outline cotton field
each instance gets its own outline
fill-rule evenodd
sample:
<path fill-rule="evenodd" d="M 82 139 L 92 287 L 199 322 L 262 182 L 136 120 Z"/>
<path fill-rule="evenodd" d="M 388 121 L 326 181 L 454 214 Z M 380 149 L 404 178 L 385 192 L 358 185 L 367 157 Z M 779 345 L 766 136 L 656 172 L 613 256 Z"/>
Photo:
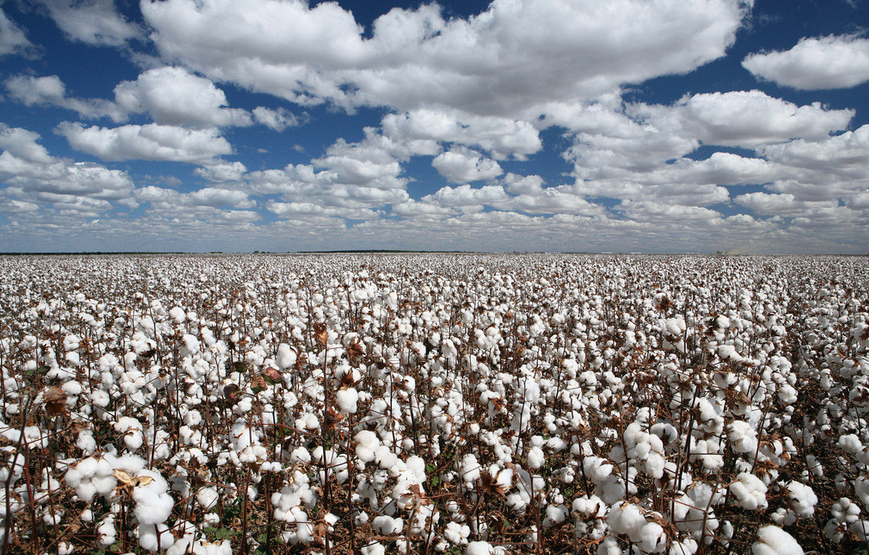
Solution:
<path fill-rule="evenodd" d="M 783 555 L 858 552 L 869 545 L 869 257 L 446 255 L 14 256 L 0 258 L 0 535 L 5 553 L 146 553 L 467 554 L 550 553 Z"/>

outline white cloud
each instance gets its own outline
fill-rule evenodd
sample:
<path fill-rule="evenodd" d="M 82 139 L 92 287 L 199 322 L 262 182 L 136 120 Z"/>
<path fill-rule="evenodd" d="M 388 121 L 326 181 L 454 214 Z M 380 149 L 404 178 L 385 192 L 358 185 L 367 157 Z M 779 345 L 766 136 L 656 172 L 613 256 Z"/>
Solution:
<path fill-rule="evenodd" d="M 550 0 L 494 1 L 485 12 L 467 19 L 444 19 L 435 4 L 412 10 L 395 9 L 375 20 L 371 39 L 365 39 L 352 14 L 335 3 L 322 3 L 312 7 L 301 1 L 252 0 L 242 3 L 225 0 L 203 0 L 199 2 L 142 2 L 142 13 L 153 30 L 151 37 L 164 59 L 177 62 L 218 81 L 229 81 L 245 88 L 273 94 L 302 105 L 331 102 L 344 106 L 372 105 L 411 110 L 425 106 L 453 107 L 470 113 L 510 115 L 533 112 L 541 103 L 591 98 L 656 76 L 688 72 L 723 55 L 732 43 L 751 2 L 737 0 L 698 0 L 688 3 L 672 0 L 651 3 L 640 0 L 554 2 Z"/>
<path fill-rule="evenodd" d="M 30 50 L 33 46 L 27 38 L 23 30 L 14 22 L 8 18 L 4 11 L 0 8 L 0 56 L 11 54 L 23 54 Z"/>
<path fill-rule="evenodd" d="M 798 137 L 810 140 L 820 140 L 828 137 L 831 132 L 845 129 L 854 115 L 854 110 L 829 110 L 817 103 L 801 106 L 767 95 L 760 90 L 699 94 L 685 97 L 672 106 L 638 104 L 628 107 L 629 114 L 643 121 L 664 133 L 675 133 L 682 136 L 695 138 L 708 145 L 733 146 L 751 148 L 764 144 L 782 142 Z"/>
<path fill-rule="evenodd" d="M 21 128 L 12 128 L 0 121 L 0 147 L 14 157 L 28 163 L 48 164 L 54 161 L 44 146 L 40 145 L 36 141 L 40 138 L 40 134 Z"/>
<path fill-rule="evenodd" d="M 509 200 L 508 196 L 501 185 L 489 185 L 479 188 L 474 188 L 466 184 L 455 187 L 446 186 L 440 189 L 434 194 L 423 197 L 422 201 L 432 203 L 447 208 L 454 208 L 464 212 L 474 212 L 482 210 L 485 205 L 494 206 Z"/>
<path fill-rule="evenodd" d="M 259 123 L 280 133 L 287 128 L 299 125 L 300 121 L 298 117 L 284 108 L 272 109 L 264 107 L 256 107 L 253 111 L 254 119 Z"/>
<path fill-rule="evenodd" d="M 160 125 L 188 125 L 200 127 L 246 126 L 253 123 L 250 115 L 246 110 L 229 108 L 225 94 L 208 79 L 194 75 L 182 68 L 174 67 L 164 67 L 149 70 L 139 75 L 136 81 L 124 81 L 115 88 L 115 103 L 127 113 L 149 113 L 155 122 Z"/>
<path fill-rule="evenodd" d="M 735 202 L 748 208 L 757 214 L 766 215 L 788 217 L 819 215 L 836 211 L 840 207 L 836 200 L 827 201 L 803 201 L 796 199 L 794 195 L 788 193 L 772 194 L 761 192 L 754 192 L 734 197 Z"/>
<path fill-rule="evenodd" d="M 110 101 L 101 99 L 82 99 L 67 97 L 65 85 L 57 75 L 38 77 L 23 75 L 16 75 L 6 81 L 5 86 L 11 97 L 27 106 L 40 105 L 53 105 L 78 112 L 83 117 L 90 118 L 107 116 L 116 121 L 124 121 L 128 115 L 115 104 Z"/>
<path fill-rule="evenodd" d="M 56 130 L 67 139 L 72 147 L 107 161 L 117 161 L 134 159 L 158 161 L 172 161 L 202 164 L 210 162 L 216 157 L 232 153 L 232 146 L 214 129 L 194 129 L 153 124 L 143 125 L 127 125 L 115 128 L 107 128 L 95 126 L 85 127 L 78 123 L 63 122 Z"/>
<path fill-rule="evenodd" d="M 869 39 L 860 38 L 853 36 L 837 36 L 831 35 L 826 37 L 801 39 L 794 47 L 787 51 L 764 52 L 747 56 L 742 65 L 758 78 L 774 82 L 779 85 L 805 90 L 821 90 L 853 87 L 869 81 Z"/>
<path fill-rule="evenodd" d="M 243 163 L 237 161 L 233 162 L 227 162 L 221 160 L 217 163 L 195 169 L 195 173 L 210 181 L 219 182 L 239 181 L 247 170 Z"/>
<path fill-rule="evenodd" d="M 499 164 L 493 160 L 483 157 L 477 152 L 464 147 L 454 147 L 449 150 L 440 154 L 432 160 L 432 165 L 440 174 L 453 183 L 465 183 L 482 180 L 491 180 L 504 173 Z"/>
<path fill-rule="evenodd" d="M 141 29 L 118 13 L 113 0 L 37 0 L 47 11 L 50 16 L 65 34 L 74 39 L 93 45 L 121 46 L 131 39 L 141 38 L 142 34 Z"/>
<path fill-rule="evenodd" d="M 208 187 L 185 193 L 169 189 L 151 186 L 137 188 L 134 192 L 135 199 L 141 202 L 146 202 L 150 204 L 150 211 L 165 217 L 196 218 L 203 218 L 207 219 L 220 218 L 231 220 L 235 218 L 245 221 L 251 221 L 260 217 L 250 218 L 250 214 L 257 214 L 249 210 L 257 206 L 256 201 L 243 191 L 230 189 Z M 230 212 L 243 212 L 234 216 Z"/>
<path fill-rule="evenodd" d="M 423 108 L 399 114 L 389 114 L 383 118 L 382 127 L 384 134 L 396 141 L 403 143 L 410 142 L 454 143 L 470 147 L 478 147 L 490 153 L 495 160 L 503 160 L 510 158 L 525 160 L 528 156 L 541 150 L 542 143 L 537 130 L 530 123 L 520 120 L 491 116 L 479 116 L 454 110 Z M 417 144 L 414 149 L 421 153 L 431 153 L 431 149 Z"/>
<path fill-rule="evenodd" d="M 130 207 L 135 205 L 130 196 L 134 186 L 127 173 L 117 170 L 111 170 L 101 165 L 53 157 L 43 146 L 37 143 L 39 135 L 33 132 L 0 124 L 0 149 L 4 149 L 0 157 L 0 179 L 7 187 L 0 190 L 7 208 L 4 212 L 11 213 L 34 212 L 41 205 L 50 205 L 55 209 L 66 214 L 87 217 L 110 210 L 115 203 Z"/>

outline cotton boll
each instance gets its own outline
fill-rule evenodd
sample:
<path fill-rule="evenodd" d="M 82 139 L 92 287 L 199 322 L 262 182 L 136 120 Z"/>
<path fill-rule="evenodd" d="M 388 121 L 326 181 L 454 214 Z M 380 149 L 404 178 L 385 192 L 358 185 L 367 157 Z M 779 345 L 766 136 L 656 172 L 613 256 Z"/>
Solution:
<path fill-rule="evenodd" d="M 630 503 L 619 501 L 610 509 L 608 516 L 608 524 L 613 533 L 624 534 L 628 536 L 632 542 L 638 543 L 643 540 L 642 531 L 646 523 L 645 517 L 640 510 L 638 506 Z"/>
<path fill-rule="evenodd" d="M 818 499 L 811 487 L 794 480 L 789 483 L 787 487 L 791 508 L 798 517 L 802 518 L 811 517 L 814 513 L 814 506 L 818 503 Z"/>
<path fill-rule="evenodd" d="M 385 555 L 385 547 L 381 543 L 377 542 L 372 542 L 360 548 L 360 552 L 364 555 Z"/>
<path fill-rule="evenodd" d="M 483 541 L 472 541 L 466 546 L 465 551 L 465 555 L 493 555 L 495 551 L 492 545 L 487 542 Z"/>
<path fill-rule="evenodd" d="M 527 462 L 530 468 L 535 469 L 539 469 L 544 465 L 545 461 L 545 455 L 543 451 L 540 447 L 532 447 L 529 451 L 527 457 Z"/>
<path fill-rule="evenodd" d="M 667 537 L 662 527 L 656 522 L 647 522 L 643 527 L 641 531 L 641 543 L 643 551 L 647 553 L 662 553 L 666 548 Z"/>
<path fill-rule="evenodd" d="M 759 539 L 752 544 L 752 551 L 753 555 L 803 555 L 803 550 L 797 542 L 790 534 L 775 526 L 764 526 L 758 530 L 757 535 Z"/>
<path fill-rule="evenodd" d="M 869 521 L 865 520 L 858 520 L 849 525 L 849 531 L 857 537 L 860 542 L 865 542 L 869 541 Z"/>
<path fill-rule="evenodd" d="M 767 491 L 767 486 L 758 478 L 754 474 L 743 472 L 738 475 L 736 481 L 730 485 L 730 491 L 738 501 L 741 507 L 748 510 L 763 509 L 767 507 L 767 501 L 765 495 Z"/>
<path fill-rule="evenodd" d="M 462 458 L 460 474 L 465 482 L 475 482 L 480 476 L 481 469 L 476 457 L 474 454 L 467 454 Z"/>
<path fill-rule="evenodd" d="M 336 392 L 336 401 L 338 405 L 339 411 L 342 414 L 351 414 L 357 412 L 357 403 L 360 395 L 356 389 L 351 387 L 352 388 L 342 388 Z"/>
<path fill-rule="evenodd" d="M 219 499 L 219 495 L 216 489 L 212 487 L 203 487 L 197 492 L 196 497 L 198 502 L 203 509 L 208 510 L 214 507 Z"/>
<path fill-rule="evenodd" d="M 145 485 L 138 485 L 133 490 L 132 497 L 136 503 L 135 514 L 140 524 L 157 524 L 165 522 L 169 517 L 174 505 L 174 499 L 167 493 L 168 487 L 167 481 L 159 473 L 149 470 L 142 470 L 137 477 L 149 477 L 153 480 Z"/>
<path fill-rule="evenodd" d="M 139 546 L 147 550 L 152 551 L 164 550 L 170 548 L 174 543 L 174 537 L 169 528 L 164 524 L 140 524 L 138 531 Z"/>
<path fill-rule="evenodd" d="M 373 528 L 379 533 L 383 535 L 392 535 L 400 533 L 404 527 L 403 519 L 399 518 L 395 518 L 385 515 L 381 515 L 376 517 L 375 517 L 372 523 Z"/>

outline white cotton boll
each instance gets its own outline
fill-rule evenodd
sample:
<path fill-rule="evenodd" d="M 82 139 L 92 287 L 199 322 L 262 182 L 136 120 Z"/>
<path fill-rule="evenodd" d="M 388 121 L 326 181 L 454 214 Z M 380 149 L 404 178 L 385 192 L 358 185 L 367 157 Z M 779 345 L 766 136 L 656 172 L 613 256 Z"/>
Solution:
<path fill-rule="evenodd" d="M 466 454 L 462 460 L 460 473 L 462 478 L 465 482 L 475 482 L 480 476 L 481 469 L 475 454 Z"/>
<path fill-rule="evenodd" d="M 546 517 L 543 524 L 544 527 L 551 527 L 560 524 L 566 520 L 568 515 L 568 510 L 566 506 L 562 505 L 550 505 L 546 507 Z"/>
<path fill-rule="evenodd" d="M 372 523 L 373 528 L 379 533 L 383 535 L 392 535 L 400 533 L 404 527 L 403 519 L 399 518 L 395 518 L 385 515 L 381 515 L 376 517 L 375 517 Z"/>
<path fill-rule="evenodd" d="M 752 551 L 753 555 L 803 555 L 803 550 L 797 542 L 790 534 L 775 526 L 764 526 L 758 530 L 757 535 L 759 539 L 752 544 Z"/>
<path fill-rule="evenodd" d="M 818 499 L 816 495 L 810 487 L 795 480 L 789 483 L 787 487 L 792 509 L 797 516 L 802 518 L 811 517 L 814 513 L 814 506 L 818 503 Z"/>
<path fill-rule="evenodd" d="M 182 324 L 186 319 L 186 312 L 181 307 L 175 306 L 169 312 L 169 316 L 174 320 L 176 324 Z"/>
<path fill-rule="evenodd" d="M 82 450 L 85 455 L 92 455 L 96 451 L 97 445 L 91 430 L 83 430 L 77 435 L 76 446 Z"/>
<path fill-rule="evenodd" d="M 198 502 L 204 510 L 212 509 L 216 504 L 219 498 L 219 495 L 216 489 L 212 487 L 203 487 L 197 492 L 196 497 Z"/>
<path fill-rule="evenodd" d="M 540 447 L 532 447 L 529 451 L 527 457 L 527 462 L 530 468 L 535 469 L 539 469 L 544 465 L 545 461 L 545 455 L 543 451 Z"/>
<path fill-rule="evenodd" d="M 859 438 L 856 434 L 847 434 L 839 437 L 838 444 L 843 450 L 851 454 L 860 453 L 863 449 L 863 445 Z"/>
<path fill-rule="evenodd" d="M 372 542 L 367 545 L 360 548 L 360 552 L 364 555 L 385 555 L 385 547 L 381 543 L 377 542 Z"/>
<path fill-rule="evenodd" d="M 293 368 L 297 360 L 297 354 L 290 346 L 284 343 L 281 343 L 278 348 L 276 362 L 282 371 L 283 370 Z"/>
<path fill-rule="evenodd" d="M 444 530 L 444 536 L 452 545 L 464 545 L 468 543 L 467 539 L 470 534 L 470 530 L 469 526 L 452 521 L 450 521 L 446 526 Z"/>
<path fill-rule="evenodd" d="M 643 527 L 641 531 L 641 540 L 642 550 L 647 553 L 662 553 L 666 548 L 666 535 L 662 527 L 657 522 L 648 522 Z"/>
<path fill-rule="evenodd" d="M 598 544 L 597 555 L 624 555 L 624 553 L 619 545 L 618 541 L 613 536 L 609 536 L 605 538 Z"/>
<path fill-rule="evenodd" d="M 747 453 L 752 454 L 756 451 L 757 445 L 757 438 L 755 429 L 750 423 L 739 420 L 734 420 L 728 427 L 728 438 L 730 442 L 731 449 L 737 453 Z"/>
<path fill-rule="evenodd" d="M 849 524 L 854 522 L 858 519 L 861 512 L 860 507 L 847 498 L 840 498 L 831 508 L 831 513 L 834 518 L 840 522 Z"/>
<path fill-rule="evenodd" d="M 115 543 L 117 532 L 115 526 L 115 518 L 113 514 L 109 514 L 102 520 L 97 528 L 98 542 L 101 547 L 108 547 Z"/>
<path fill-rule="evenodd" d="M 854 482 L 854 493 L 858 498 L 865 506 L 869 506 L 869 477 L 862 476 Z"/>
<path fill-rule="evenodd" d="M 98 407 L 103 408 L 107 407 L 112 399 L 107 392 L 101 389 L 97 389 L 90 393 L 90 397 L 92 404 Z"/>
<path fill-rule="evenodd" d="M 465 555 L 493 555 L 495 551 L 493 546 L 487 542 L 483 541 L 472 541 L 466 546 L 465 551 Z"/>
<path fill-rule="evenodd" d="M 857 537 L 858 541 L 863 542 L 869 541 L 869 521 L 865 520 L 858 520 L 849 525 L 849 531 Z"/>
<path fill-rule="evenodd" d="M 141 485 L 134 487 L 132 495 L 136 503 L 135 514 L 140 524 L 157 524 L 165 522 L 169 517 L 174 505 L 174 499 L 167 493 L 168 485 L 164 478 L 159 473 L 149 470 L 142 470 L 137 477 L 147 476 L 153 480 L 146 485 Z"/>
<path fill-rule="evenodd" d="M 380 445 L 379 438 L 375 432 L 367 430 L 364 430 L 357 433 L 354 438 L 356 443 L 355 453 L 360 460 L 367 463 L 373 461 L 375 457 L 375 451 Z"/>
<path fill-rule="evenodd" d="M 83 389 L 81 383 L 75 380 L 72 380 L 67 382 L 62 386 L 62 390 L 70 396 L 76 396 L 80 395 Z"/>
<path fill-rule="evenodd" d="M 340 413 L 345 415 L 355 413 L 357 410 L 357 405 L 359 394 L 355 388 L 349 387 L 351 388 L 341 389 L 336 392 L 336 400 Z"/>
<path fill-rule="evenodd" d="M 608 516 L 608 524 L 611 530 L 617 534 L 624 534 L 628 536 L 632 542 L 638 543 L 642 541 L 642 530 L 646 523 L 645 517 L 640 510 L 638 506 L 630 503 L 619 501 L 610 509 Z"/>
<path fill-rule="evenodd" d="M 743 472 L 738 475 L 736 481 L 730 485 L 730 492 L 737 500 L 742 508 L 749 510 L 759 509 L 763 509 L 767 507 L 767 502 L 766 498 L 767 486 L 758 477 L 751 473 Z"/>
<path fill-rule="evenodd" d="M 138 531 L 139 546 L 147 550 L 152 551 L 164 550 L 170 548 L 174 543 L 174 537 L 169 528 L 164 524 L 140 524 Z"/>

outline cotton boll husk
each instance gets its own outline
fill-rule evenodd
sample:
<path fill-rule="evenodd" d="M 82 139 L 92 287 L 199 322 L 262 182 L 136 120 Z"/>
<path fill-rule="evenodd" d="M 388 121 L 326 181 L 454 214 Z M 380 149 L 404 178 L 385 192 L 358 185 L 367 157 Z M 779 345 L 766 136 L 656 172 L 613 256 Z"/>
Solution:
<path fill-rule="evenodd" d="M 763 526 L 757 532 L 758 540 L 752 544 L 752 551 L 753 555 L 803 555 L 803 550 L 794 538 L 787 532 L 775 526 Z"/>

